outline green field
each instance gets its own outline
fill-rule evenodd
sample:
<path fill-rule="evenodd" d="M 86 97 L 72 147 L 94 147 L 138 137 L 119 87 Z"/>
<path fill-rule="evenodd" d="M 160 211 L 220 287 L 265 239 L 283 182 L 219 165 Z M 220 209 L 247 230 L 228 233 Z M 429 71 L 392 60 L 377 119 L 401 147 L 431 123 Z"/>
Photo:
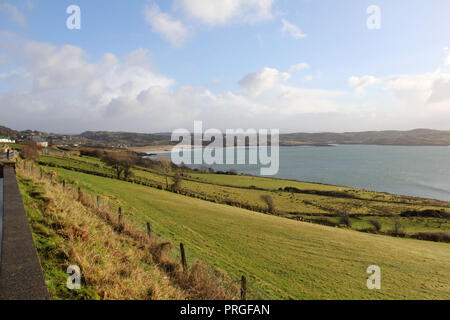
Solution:
<path fill-rule="evenodd" d="M 429 199 L 424 199 L 380 193 L 352 188 L 260 177 L 203 173 L 191 171 L 179 171 L 183 174 L 182 189 L 191 195 L 219 203 L 225 203 L 261 212 L 266 210 L 267 206 L 261 199 L 261 195 L 271 195 L 277 212 L 286 218 L 314 222 L 322 217 L 338 224 L 342 215 L 348 215 L 353 229 L 360 230 L 373 228 L 368 220 L 375 219 L 381 223 L 383 233 L 393 229 L 397 217 L 406 211 L 441 210 L 450 214 L 450 203 Z M 87 173 L 99 174 L 103 176 L 114 177 L 114 172 L 97 158 L 89 157 L 69 157 L 41 156 L 40 160 L 42 164 L 56 167 L 69 168 Z M 398 218 L 402 231 L 408 234 L 412 234 L 420 232 L 450 232 L 450 220 L 423 215 L 418 217 Z M 165 188 L 165 178 L 159 170 L 137 167 L 133 172 L 132 180 L 138 183 Z M 288 192 L 282 189 L 287 187 L 296 188 L 299 192 Z M 172 177 L 168 180 L 172 184 Z"/>
<path fill-rule="evenodd" d="M 149 221 L 158 233 L 176 243 L 182 241 L 186 244 L 190 264 L 197 258 L 217 268 L 223 269 L 236 278 L 245 273 L 249 280 L 251 294 L 255 297 L 285 299 L 450 299 L 450 244 L 397 238 L 311 224 L 205 201 L 131 183 L 57 168 L 51 168 L 62 178 L 93 195 L 101 195 L 125 210 L 135 222 L 143 227 Z M 374 264 L 380 266 L 382 271 L 382 289 L 378 291 L 368 290 L 366 286 L 366 268 Z"/>

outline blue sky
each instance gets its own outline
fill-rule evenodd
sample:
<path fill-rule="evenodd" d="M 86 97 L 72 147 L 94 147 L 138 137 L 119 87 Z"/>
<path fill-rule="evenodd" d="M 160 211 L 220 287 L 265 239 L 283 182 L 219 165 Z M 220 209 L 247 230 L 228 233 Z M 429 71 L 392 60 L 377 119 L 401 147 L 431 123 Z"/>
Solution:
<path fill-rule="evenodd" d="M 117 130 L 152 132 L 192 126 L 193 120 L 202 120 L 213 127 L 271 127 L 287 131 L 336 131 L 429 128 L 449 129 L 450 111 L 449 90 L 450 2 L 446 0 L 348 1 L 322 0 L 234 0 L 220 1 L 186 0 L 154 1 L 52 0 L 0 1 L 0 108 L 4 108 L 1 123 L 20 129 L 33 128 L 50 131 Z M 66 8 L 74 3 L 81 8 L 81 30 L 69 30 L 66 26 Z M 366 11 L 370 5 L 377 5 L 381 11 L 381 30 L 369 30 L 365 24 L 370 15 Z M 17 112 L 6 110 L 7 105 L 34 115 L 25 119 Z M 141 52 L 133 58 L 133 67 L 127 67 L 127 57 L 133 52 Z M 72 65 L 64 60 L 77 61 Z M 39 57 L 40 64 L 32 57 Z"/>

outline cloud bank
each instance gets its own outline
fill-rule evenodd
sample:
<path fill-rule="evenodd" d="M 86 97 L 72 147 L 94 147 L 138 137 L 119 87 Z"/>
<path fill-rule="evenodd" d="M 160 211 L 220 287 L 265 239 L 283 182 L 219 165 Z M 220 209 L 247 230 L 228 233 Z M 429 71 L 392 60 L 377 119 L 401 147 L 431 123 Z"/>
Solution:
<path fill-rule="evenodd" d="M 178 128 L 191 128 L 194 120 L 203 120 L 206 126 L 220 129 L 241 127 L 246 128 L 278 128 L 285 132 L 300 131 L 342 131 L 388 129 L 407 129 L 418 127 L 449 128 L 446 119 L 450 119 L 450 74 L 444 64 L 433 72 L 422 74 L 410 74 L 388 75 L 384 77 L 367 76 L 354 76 L 348 79 L 348 90 L 314 89 L 296 85 L 291 73 L 306 69 L 307 62 L 291 67 L 286 71 L 268 67 L 242 75 L 240 79 L 236 79 L 237 89 L 215 93 L 206 86 L 181 85 L 163 73 L 151 62 L 149 50 L 138 49 L 119 57 L 111 53 L 106 53 L 97 61 L 90 61 L 88 53 L 80 47 L 68 45 L 56 46 L 51 44 L 25 40 L 14 34 L 2 32 L 0 36 L 0 50 L 3 56 L 3 70 L 0 74 L 0 109 L 2 124 L 21 129 L 32 128 L 49 131 L 74 133 L 86 130 L 114 130 L 148 132 L 168 131 Z"/>

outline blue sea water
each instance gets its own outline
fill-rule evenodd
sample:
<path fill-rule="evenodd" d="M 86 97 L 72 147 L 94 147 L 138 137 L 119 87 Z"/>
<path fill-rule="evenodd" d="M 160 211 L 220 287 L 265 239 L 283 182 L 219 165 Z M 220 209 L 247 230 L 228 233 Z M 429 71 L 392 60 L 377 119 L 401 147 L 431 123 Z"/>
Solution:
<path fill-rule="evenodd" d="M 278 174 L 274 177 L 361 188 L 375 191 L 414 196 L 450 201 L 450 147 L 401 146 L 339 145 L 331 147 L 317 147 L 313 146 L 297 147 L 280 147 L 280 168 Z M 224 171 L 233 169 L 240 173 L 259 175 L 260 171 L 259 165 L 214 165 L 209 167 Z"/>

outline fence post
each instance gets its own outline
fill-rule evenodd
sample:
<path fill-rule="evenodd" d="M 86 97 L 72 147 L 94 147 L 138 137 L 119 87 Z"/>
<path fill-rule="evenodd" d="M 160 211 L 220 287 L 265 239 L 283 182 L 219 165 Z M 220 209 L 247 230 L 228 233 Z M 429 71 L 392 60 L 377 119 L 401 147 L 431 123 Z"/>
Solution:
<path fill-rule="evenodd" d="M 185 251 L 183 243 L 180 243 L 181 259 L 181 263 L 183 267 L 183 270 L 186 274 L 187 270 L 187 263 L 186 258 Z"/>
<path fill-rule="evenodd" d="M 64 179 L 62 183 L 63 189 L 64 191 L 66 187 L 66 182 Z"/>
<path fill-rule="evenodd" d="M 81 189 L 82 188 L 78 187 L 78 201 L 82 200 L 81 199 Z"/>
<path fill-rule="evenodd" d="M 151 236 L 151 225 L 148 221 L 147 223 L 147 234 L 150 239 Z"/>
<path fill-rule="evenodd" d="M 241 281 L 241 300 L 246 300 L 247 286 L 247 281 L 245 276 L 242 276 Z"/>
<path fill-rule="evenodd" d="M 100 197 L 101 196 L 97 195 L 97 207 L 101 206 L 100 205 Z"/>
<path fill-rule="evenodd" d="M 43 170 L 41 167 L 40 172 L 40 178 L 42 181 L 43 177 Z"/>
<path fill-rule="evenodd" d="M 118 221 L 119 229 L 121 232 L 122 226 L 122 209 L 123 208 L 119 207 L 118 212 Z"/>
<path fill-rule="evenodd" d="M 10 149 L 8 149 L 7 152 L 7 160 L 11 159 L 10 158 Z"/>

